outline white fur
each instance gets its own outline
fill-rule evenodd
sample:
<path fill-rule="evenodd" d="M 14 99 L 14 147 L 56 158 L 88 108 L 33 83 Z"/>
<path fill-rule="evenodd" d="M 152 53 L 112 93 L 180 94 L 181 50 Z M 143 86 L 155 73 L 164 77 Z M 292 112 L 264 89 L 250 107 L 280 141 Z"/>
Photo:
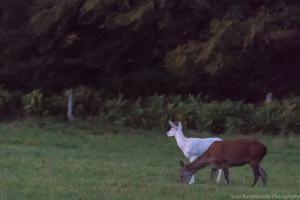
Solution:
<path fill-rule="evenodd" d="M 171 137 L 175 137 L 178 146 L 186 157 L 191 162 L 198 158 L 200 156 L 209 148 L 211 144 L 217 141 L 222 141 L 222 139 L 217 137 L 213 138 L 186 138 L 183 133 L 182 128 L 181 122 L 180 121 L 177 127 L 176 124 L 171 121 L 169 121 L 171 128 L 167 133 L 167 136 Z M 218 177 L 217 179 L 217 183 L 220 183 L 222 176 L 222 171 L 224 170 L 219 169 Z M 195 182 L 195 177 L 193 176 L 189 184 L 191 184 Z"/>

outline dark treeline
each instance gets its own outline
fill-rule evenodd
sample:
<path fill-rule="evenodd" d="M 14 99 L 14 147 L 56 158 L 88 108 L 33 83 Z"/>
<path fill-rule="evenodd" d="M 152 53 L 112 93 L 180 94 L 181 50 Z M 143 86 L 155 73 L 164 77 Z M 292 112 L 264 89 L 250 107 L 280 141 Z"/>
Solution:
<path fill-rule="evenodd" d="M 28 91 L 39 89 L 49 92 L 60 92 L 68 88 L 74 88 L 82 85 L 96 89 L 108 94 L 122 93 L 129 97 L 146 96 L 154 94 L 203 94 L 216 99 L 228 98 L 255 101 L 263 99 L 267 92 L 272 92 L 278 97 L 300 94 L 300 1 L 290 0 L 184 0 L 30 0 L 22 1 L 0 0 L 0 84 L 7 89 Z"/>

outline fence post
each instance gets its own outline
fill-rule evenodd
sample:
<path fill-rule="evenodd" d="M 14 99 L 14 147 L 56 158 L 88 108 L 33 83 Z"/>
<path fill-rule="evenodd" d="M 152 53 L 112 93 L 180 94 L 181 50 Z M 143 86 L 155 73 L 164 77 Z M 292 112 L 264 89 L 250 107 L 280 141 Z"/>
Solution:
<path fill-rule="evenodd" d="M 268 104 L 272 103 L 273 99 L 273 95 L 270 91 L 269 93 L 267 93 L 265 101 L 265 104 Z"/>
<path fill-rule="evenodd" d="M 67 105 L 67 117 L 69 121 L 74 121 L 73 108 L 73 90 L 71 89 L 69 90 L 66 91 L 67 100 L 68 98 Z"/>

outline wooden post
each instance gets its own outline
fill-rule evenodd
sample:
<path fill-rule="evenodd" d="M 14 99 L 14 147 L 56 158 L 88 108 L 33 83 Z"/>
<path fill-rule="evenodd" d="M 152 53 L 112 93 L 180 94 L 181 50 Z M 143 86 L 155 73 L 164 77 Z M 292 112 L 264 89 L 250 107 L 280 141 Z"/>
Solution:
<path fill-rule="evenodd" d="M 270 92 L 268 93 L 267 93 L 265 101 L 265 104 L 269 104 L 272 103 L 273 98 L 273 94 Z"/>
<path fill-rule="evenodd" d="M 73 90 L 71 89 L 66 91 L 66 95 L 68 99 L 67 106 L 67 117 L 69 121 L 74 121 L 73 108 Z"/>

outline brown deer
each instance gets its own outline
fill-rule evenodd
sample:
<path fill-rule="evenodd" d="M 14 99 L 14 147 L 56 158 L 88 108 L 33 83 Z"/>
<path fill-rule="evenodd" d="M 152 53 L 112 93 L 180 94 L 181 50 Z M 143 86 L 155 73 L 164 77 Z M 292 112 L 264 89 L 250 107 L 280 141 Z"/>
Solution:
<path fill-rule="evenodd" d="M 226 140 L 214 142 L 206 151 L 204 154 L 192 162 L 188 164 L 184 165 L 183 161 L 180 161 L 180 179 L 182 183 L 189 183 L 191 178 L 198 170 L 207 166 L 211 166 L 218 169 L 223 169 L 225 177 L 227 184 L 229 183 L 229 167 L 239 166 L 249 164 L 253 170 L 254 176 L 254 181 L 252 185 L 253 187 L 261 176 L 264 185 L 266 184 L 267 174 L 260 166 L 260 163 L 266 154 L 267 150 L 266 146 L 254 139 L 236 139 L 234 140 Z"/>

